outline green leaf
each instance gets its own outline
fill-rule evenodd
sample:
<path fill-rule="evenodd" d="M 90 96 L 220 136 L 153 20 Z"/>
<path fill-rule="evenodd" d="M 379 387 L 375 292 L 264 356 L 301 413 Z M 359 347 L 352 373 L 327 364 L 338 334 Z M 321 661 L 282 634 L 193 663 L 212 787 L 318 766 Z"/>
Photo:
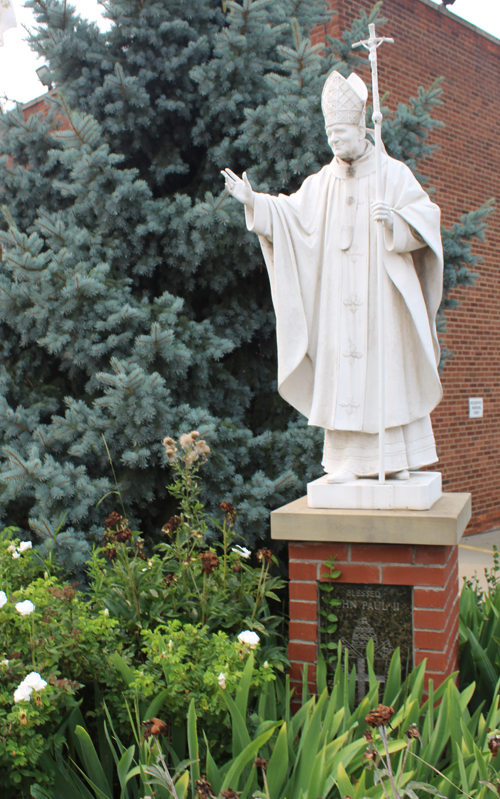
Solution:
<path fill-rule="evenodd" d="M 246 725 L 245 721 L 240 712 L 235 702 L 226 690 L 221 689 L 222 695 L 231 715 L 232 723 L 232 750 L 233 758 L 237 757 L 251 741 Z"/>
<path fill-rule="evenodd" d="M 317 689 L 319 695 L 327 688 L 327 674 L 326 663 L 323 655 L 321 651 L 320 651 L 317 658 L 316 675 Z"/>
<path fill-rule="evenodd" d="M 145 711 L 143 720 L 148 720 L 152 718 L 157 716 L 164 703 L 169 695 L 169 689 L 164 689 L 153 699 Z"/>
<path fill-rule="evenodd" d="M 237 791 L 239 787 L 239 780 L 245 767 L 256 757 L 259 750 L 269 739 L 274 734 L 274 727 L 257 738 L 248 745 L 244 749 L 233 761 L 224 779 L 220 793 L 224 793 L 230 786 L 233 790 Z"/>
<path fill-rule="evenodd" d="M 127 686 L 131 684 L 135 680 L 135 676 L 134 671 L 130 668 L 122 657 L 116 652 L 113 655 L 112 660 L 114 664 Z"/>
<path fill-rule="evenodd" d="M 135 745 L 133 745 L 127 749 L 120 759 L 117 765 L 117 772 L 122 790 L 122 796 L 125 797 L 125 790 L 127 782 L 127 777 L 135 752 Z"/>
<path fill-rule="evenodd" d="M 454 746 L 458 764 L 461 782 L 460 788 L 467 794 L 469 794 L 469 786 L 463 758 L 461 750 L 459 745 L 455 742 Z"/>
<path fill-rule="evenodd" d="M 45 788 L 33 784 L 30 788 L 30 792 L 33 799 L 53 799 L 53 794 L 48 792 Z"/>
<path fill-rule="evenodd" d="M 185 771 L 177 780 L 175 783 L 175 787 L 178 799 L 186 799 L 187 794 L 189 786 L 189 772 Z"/>
<path fill-rule="evenodd" d="M 355 790 L 352 784 L 342 763 L 340 763 L 337 768 L 336 778 L 336 782 L 339 788 L 341 796 L 354 796 Z"/>
<path fill-rule="evenodd" d="M 207 752 L 206 759 L 206 775 L 207 779 L 211 785 L 213 791 L 216 796 L 220 795 L 221 783 L 222 781 L 220 772 L 215 763 L 210 751 L 209 745 L 205 733 L 203 733 Z"/>
<path fill-rule="evenodd" d="M 382 703 L 387 706 L 389 706 L 393 704 L 401 688 L 401 666 L 400 649 L 398 646 L 392 655 L 386 681 L 386 683 Z"/>
<path fill-rule="evenodd" d="M 106 797 L 106 799 L 113 799 L 113 795 L 112 790 L 107 781 L 98 756 L 88 732 L 80 726 L 77 726 L 75 730 L 75 736 L 78 743 L 79 754 L 87 772 L 87 779 L 94 789 L 97 788 L 100 795 Z M 92 777 L 91 781 L 88 775 Z"/>
<path fill-rule="evenodd" d="M 267 778 L 269 794 L 269 799 L 279 799 L 283 787 L 287 776 L 289 759 L 288 754 L 287 727 L 286 722 L 281 727 L 273 752 L 269 761 L 266 774 Z"/>
<path fill-rule="evenodd" d="M 244 668 L 243 673 L 240 679 L 237 693 L 235 699 L 235 704 L 244 720 L 246 717 L 249 692 L 253 674 L 255 660 L 253 651 L 251 651 Z"/>
<path fill-rule="evenodd" d="M 199 756 L 199 751 L 196 721 L 196 712 L 194 699 L 192 699 L 189 706 L 187 721 L 187 733 L 189 757 L 192 762 L 190 766 L 191 782 L 191 791 L 192 799 L 195 799 L 196 791 L 195 781 L 200 779 Z"/>
<path fill-rule="evenodd" d="M 475 662 L 487 686 L 487 689 L 492 695 L 495 690 L 498 677 L 494 667 L 484 649 L 477 640 L 473 632 L 469 628 L 468 633 L 468 637 Z"/>

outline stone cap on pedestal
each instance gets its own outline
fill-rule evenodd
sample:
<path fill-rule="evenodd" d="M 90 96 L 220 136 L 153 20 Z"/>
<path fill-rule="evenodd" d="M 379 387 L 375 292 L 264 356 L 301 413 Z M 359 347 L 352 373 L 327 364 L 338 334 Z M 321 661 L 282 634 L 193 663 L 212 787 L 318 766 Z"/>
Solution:
<path fill-rule="evenodd" d="M 271 512 L 271 537 L 276 540 L 305 541 L 354 542 L 388 544 L 457 545 L 471 517 L 471 495 L 467 493 L 446 493 L 428 510 L 421 511 L 403 510 L 367 510 L 308 508 L 306 496 Z"/>

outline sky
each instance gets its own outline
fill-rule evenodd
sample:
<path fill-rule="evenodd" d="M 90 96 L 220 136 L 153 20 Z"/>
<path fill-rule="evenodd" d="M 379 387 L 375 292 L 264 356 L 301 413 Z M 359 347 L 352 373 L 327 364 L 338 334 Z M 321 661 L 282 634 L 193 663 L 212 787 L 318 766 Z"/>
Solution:
<path fill-rule="evenodd" d="M 30 10 L 24 8 L 18 0 L 13 0 L 18 23 L 18 27 L 6 31 L 4 35 L 4 46 L 0 48 L 0 101 L 4 107 L 12 107 L 12 101 L 28 102 L 44 93 L 45 89 L 40 82 L 36 74 L 36 69 L 43 65 L 43 61 L 37 59 L 24 40 L 26 36 L 26 28 L 33 27 L 34 21 Z M 500 0 L 455 0 L 454 4 L 448 7 L 450 11 L 500 39 Z M 104 29 L 110 24 L 101 18 L 102 6 L 95 0 L 73 0 L 73 4 L 82 16 L 95 21 Z M 440 0 L 430 0 L 440 6 Z"/>

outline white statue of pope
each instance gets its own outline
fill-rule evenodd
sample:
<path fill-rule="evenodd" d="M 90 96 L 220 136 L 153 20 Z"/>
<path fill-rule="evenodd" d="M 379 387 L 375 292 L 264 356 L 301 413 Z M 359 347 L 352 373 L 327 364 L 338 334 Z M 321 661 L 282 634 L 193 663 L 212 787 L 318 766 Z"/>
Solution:
<path fill-rule="evenodd" d="M 443 260 L 440 232 L 440 212 L 405 164 L 386 155 L 382 155 L 383 201 L 375 202 L 375 157 L 373 144 L 366 139 L 365 108 L 368 92 L 365 83 L 354 73 L 346 80 L 336 71 L 328 76 L 321 96 L 328 140 L 334 154 L 333 161 L 306 179 L 296 194 L 274 196 L 254 192 L 245 173 L 242 180 L 227 168 L 223 173 L 228 191 L 245 206 L 247 228 L 258 234 L 268 271 L 277 323 L 279 393 L 313 425 L 325 428 L 323 465 L 331 483 L 378 475 L 378 376 L 376 242 L 376 221 L 384 222 L 386 429 L 385 460 L 387 474 L 398 479 L 407 479 L 409 471 L 438 461 L 429 415 L 443 396 L 437 367 L 440 355 L 435 319 L 442 298 Z"/>

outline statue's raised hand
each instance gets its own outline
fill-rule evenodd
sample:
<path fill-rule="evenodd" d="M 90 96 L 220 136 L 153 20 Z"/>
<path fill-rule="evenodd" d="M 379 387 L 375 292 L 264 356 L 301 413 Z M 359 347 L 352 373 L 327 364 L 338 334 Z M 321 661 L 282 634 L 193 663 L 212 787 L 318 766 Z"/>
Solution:
<path fill-rule="evenodd" d="M 221 171 L 221 173 L 225 179 L 225 186 L 232 196 L 242 203 L 251 208 L 254 208 L 254 193 L 245 171 L 241 179 L 233 172 L 228 168 Z"/>

